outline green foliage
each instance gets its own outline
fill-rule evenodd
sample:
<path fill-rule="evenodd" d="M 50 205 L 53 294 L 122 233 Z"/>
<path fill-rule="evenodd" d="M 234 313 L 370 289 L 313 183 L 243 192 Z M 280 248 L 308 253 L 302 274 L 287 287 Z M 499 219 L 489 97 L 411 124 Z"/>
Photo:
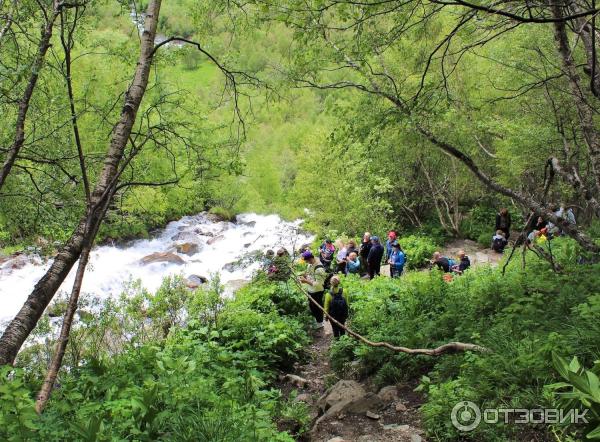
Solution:
<path fill-rule="evenodd" d="M 380 278 L 367 282 L 352 278 L 345 279 L 345 290 L 352 294 L 351 328 L 370 339 L 415 348 L 433 348 L 445 343 L 455 341 L 476 343 L 490 349 L 490 353 L 467 353 L 449 354 L 436 358 L 410 356 L 364 345 L 348 339 L 342 339 L 334 343 L 331 353 L 333 369 L 342 373 L 352 367 L 361 377 L 369 376 L 379 386 L 421 376 L 425 370 L 429 373 L 422 388 L 428 399 L 422 410 L 428 434 L 435 440 L 521 440 L 524 434 L 535 432 L 540 437 L 548 437 L 549 427 L 498 424 L 492 425 L 481 424 L 475 431 L 460 435 L 450 422 L 451 411 L 456 402 L 470 399 L 482 408 L 536 408 L 552 405 L 542 386 L 558 379 L 552 368 L 552 352 L 576 354 L 583 364 L 592 364 L 600 354 L 598 315 L 600 304 L 597 288 L 600 284 L 598 265 L 577 265 L 577 250 L 573 241 L 562 238 L 553 240 L 554 257 L 565 269 L 560 273 L 553 273 L 548 263 L 528 252 L 526 268 L 518 262 L 511 263 L 503 277 L 499 268 L 477 267 L 448 283 L 444 282 L 439 271 L 409 272 L 397 280 Z M 583 392 L 591 393 L 590 383 Z M 588 376 L 580 370 L 578 376 Z"/>
<path fill-rule="evenodd" d="M 580 364 L 576 356 L 569 363 L 556 353 L 552 353 L 552 358 L 554 367 L 563 379 L 563 382 L 552 384 L 547 386 L 548 390 L 554 393 L 558 400 L 558 404 L 565 410 L 588 410 L 586 418 L 589 422 L 584 432 L 586 439 L 600 439 L 600 381 L 598 377 L 600 373 L 600 361 L 595 361 L 592 369 L 587 369 Z"/>
<path fill-rule="evenodd" d="M 404 236 L 399 239 L 401 246 L 405 252 L 407 257 L 407 269 L 416 269 L 426 267 L 433 254 L 438 247 L 431 238 L 424 236 L 411 235 L 409 236 Z"/>
<path fill-rule="evenodd" d="M 260 280 L 239 291 L 234 299 L 225 301 L 217 279 L 210 288 L 191 291 L 184 286 L 179 278 L 167 278 L 155 294 L 149 294 L 133 283 L 121 299 L 95 305 L 99 312 L 82 318 L 71 334 L 64 370 L 59 375 L 60 388 L 56 389 L 42 417 L 34 413 L 33 398 L 46 367 L 37 365 L 32 355 L 38 352 L 41 360 L 53 346 L 33 345 L 18 362 L 23 368 L 4 367 L 0 375 L 0 439 L 5 440 L 121 440 L 132 437 L 140 441 L 160 440 L 253 441 L 291 441 L 308 429 L 309 416 L 303 406 L 285 402 L 269 384 L 280 369 L 288 369 L 303 356 L 303 348 L 308 342 L 303 316 L 286 313 L 286 309 L 299 310 L 295 304 L 302 294 L 286 289 L 284 284 L 272 284 Z M 281 420 L 293 433 L 278 431 L 277 426 Z M 297 300 L 286 303 L 279 302 L 286 297 Z M 82 308 L 90 305 L 84 300 Z"/>

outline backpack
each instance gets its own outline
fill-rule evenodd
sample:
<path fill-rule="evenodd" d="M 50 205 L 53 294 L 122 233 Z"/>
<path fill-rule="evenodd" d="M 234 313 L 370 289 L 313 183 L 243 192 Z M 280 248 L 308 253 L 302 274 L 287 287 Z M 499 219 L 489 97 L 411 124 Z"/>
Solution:
<path fill-rule="evenodd" d="M 343 288 L 340 288 L 339 292 L 335 294 L 331 293 L 332 299 L 329 308 L 329 314 L 335 319 L 341 322 L 345 321 L 348 317 L 349 312 L 348 305 L 343 295 Z"/>
<path fill-rule="evenodd" d="M 329 271 L 321 264 L 319 264 L 315 266 L 315 271 L 319 268 L 324 268 L 326 272 L 326 276 L 324 281 L 323 284 L 324 289 L 327 290 L 331 287 L 331 279 L 334 275 L 334 272 L 330 270 Z"/>
<path fill-rule="evenodd" d="M 505 240 L 504 238 L 495 238 L 493 241 L 492 245 L 492 249 L 497 252 L 502 252 L 504 249 L 506 245 Z"/>

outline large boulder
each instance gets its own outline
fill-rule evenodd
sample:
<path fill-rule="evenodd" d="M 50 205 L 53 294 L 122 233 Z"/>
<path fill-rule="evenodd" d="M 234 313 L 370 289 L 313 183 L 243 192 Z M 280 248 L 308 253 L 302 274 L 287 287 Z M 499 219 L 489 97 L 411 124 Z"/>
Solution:
<path fill-rule="evenodd" d="M 145 265 L 153 263 L 162 262 L 166 262 L 180 265 L 186 263 L 182 258 L 175 254 L 170 252 L 156 252 L 142 258 L 140 262 Z"/>
<path fill-rule="evenodd" d="M 364 388 L 358 382 L 350 380 L 341 380 L 332 387 L 318 400 L 317 405 L 324 414 L 318 419 L 317 424 L 328 417 L 349 413 L 358 414 L 364 414 L 368 411 L 372 412 L 383 408 L 385 404 L 377 394 L 370 392 L 366 392 Z"/>
<path fill-rule="evenodd" d="M 178 245 L 177 243 L 175 247 L 177 251 L 177 253 L 184 254 L 190 256 L 198 252 L 199 248 L 198 244 L 191 242 L 187 242 L 179 244 Z"/>
<path fill-rule="evenodd" d="M 205 277 L 197 275 L 189 275 L 184 281 L 185 285 L 189 288 L 196 288 L 203 284 L 207 283 L 208 279 Z"/>
<path fill-rule="evenodd" d="M 342 402 L 349 402 L 357 398 L 364 396 L 366 392 L 361 384 L 353 380 L 340 380 L 318 399 L 317 405 L 324 413 L 333 406 Z"/>

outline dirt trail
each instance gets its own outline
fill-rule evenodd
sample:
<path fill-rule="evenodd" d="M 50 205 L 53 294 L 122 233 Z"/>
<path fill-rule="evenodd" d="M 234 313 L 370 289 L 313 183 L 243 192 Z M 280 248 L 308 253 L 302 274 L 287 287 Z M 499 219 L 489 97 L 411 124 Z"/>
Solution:
<path fill-rule="evenodd" d="M 419 407 L 423 402 L 423 398 L 412 390 L 417 385 L 399 384 L 396 387 L 398 394 L 397 399 L 387 403 L 383 409 L 374 411 L 380 419 L 374 419 L 367 417 L 365 413 L 354 414 L 342 412 L 322 420 L 315 425 L 321 413 L 317 404 L 318 399 L 339 379 L 332 373 L 329 361 L 328 352 L 333 338 L 330 326 L 327 322 L 323 330 L 314 332 L 313 341 L 308 350 L 309 356 L 307 363 L 298 367 L 296 375 L 308 381 L 303 387 L 295 386 L 298 393 L 298 400 L 303 400 L 311 407 L 312 431 L 302 440 L 313 442 L 380 442 L 387 441 L 410 442 L 420 442 L 425 441 L 424 433 L 421 429 Z M 378 392 L 372 385 L 362 382 L 361 384 L 366 391 Z M 292 385 L 288 385 L 287 389 L 287 393 L 294 389 Z"/>
<path fill-rule="evenodd" d="M 485 264 L 489 264 L 493 266 L 497 266 L 503 255 L 495 252 L 492 249 L 483 247 L 475 241 L 464 239 L 457 239 L 446 244 L 441 251 L 444 256 L 455 258 L 457 255 L 459 250 L 464 250 L 467 255 L 469 256 L 472 266 L 475 266 Z"/>

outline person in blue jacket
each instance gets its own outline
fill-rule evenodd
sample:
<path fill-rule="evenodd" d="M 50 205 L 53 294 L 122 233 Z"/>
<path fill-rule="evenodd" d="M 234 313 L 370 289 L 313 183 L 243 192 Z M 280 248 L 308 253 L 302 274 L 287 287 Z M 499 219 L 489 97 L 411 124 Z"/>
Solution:
<path fill-rule="evenodd" d="M 406 260 L 405 254 L 401 248 L 400 244 L 396 240 L 392 244 L 392 251 L 389 258 L 388 262 L 390 265 L 390 274 L 392 278 L 396 278 L 402 275 L 403 270 Z"/>

